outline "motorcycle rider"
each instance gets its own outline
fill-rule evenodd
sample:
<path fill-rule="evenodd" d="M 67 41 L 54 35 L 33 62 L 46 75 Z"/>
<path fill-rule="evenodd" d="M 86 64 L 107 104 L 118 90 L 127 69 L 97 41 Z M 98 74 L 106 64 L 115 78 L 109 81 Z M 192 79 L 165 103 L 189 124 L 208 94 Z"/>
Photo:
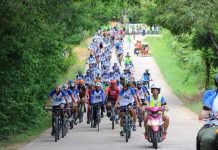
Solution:
<path fill-rule="evenodd" d="M 218 139 L 217 135 L 218 125 L 218 118 L 217 120 L 218 112 L 218 72 L 215 76 L 215 80 L 216 90 L 208 90 L 204 93 L 203 100 L 203 109 L 200 114 L 199 116 L 199 120 L 205 119 L 209 118 L 209 120 L 205 122 L 205 125 L 200 130 L 198 133 L 197 140 L 197 150 L 217 150 L 218 148 Z M 211 119 L 212 118 L 214 119 Z"/>
<path fill-rule="evenodd" d="M 160 88 L 159 84 L 155 83 L 151 85 L 151 95 L 149 95 L 146 99 L 148 104 L 146 105 L 149 107 L 156 107 L 154 106 L 159 107 L 164 106 L 166 109 L 166 104 L 167 104 L 163 96 L 161 95 L 160 94 L 161 86 Z M 169 125 L 169 117 L 165 114 L 163 114 L 164 128 L 163 135 L 163 139 L 166 139 L 167 129 Z M 147 124 L 148 118 L 146 114 L 144 118 L 145 134 L 145 138 L 147 139 L 148 137 L 147 132 L 148 134 L 147 129 Z"/>

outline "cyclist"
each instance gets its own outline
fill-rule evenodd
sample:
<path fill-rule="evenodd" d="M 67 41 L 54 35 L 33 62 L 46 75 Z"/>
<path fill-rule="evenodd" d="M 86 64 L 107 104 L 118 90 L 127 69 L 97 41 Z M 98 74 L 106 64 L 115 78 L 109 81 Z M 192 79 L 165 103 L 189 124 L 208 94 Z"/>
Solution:
<path fill-rule="evenodd" d="M 155 83 L 151 85 L 151 93 L 152 93 L 151 95 L 147 97 L 146 101 L 147 101 L 149 107 L 159 107 L 164 106 L 165 108 L 167 104 L 163 96 L 161 95 L 160 94 L 161 86 L 160 88 L 159 84 Z M 164 139 L 166 139 L 167 129 L 169 125 L 169 117 L 165 114 L 163 114 L 164 127 L 163 138 Z M 148 122 L 147 114 L 144 118 L 145 132 L 145 136 L 146 140 L 148 137 L 147 132 L 148 134 L 147 129 L 147 120 Z"/>
<path fill-rule="evenodd" d="M 103 72 L 101 73 L 106 73 L 110 70 L 109 69 L 105 64 L 101 65 L 103 66 L 101 71 Z"/>
<path fill-rule="evenodd" d="M 218 139 L 217 135 L 218 125 L 218 118 L 217 120 L 218 113 L 218 72 L 215 76 L 215 83 L 216 89 L 214 90 L 208 90 L 204 93 L 203 100 L 203 109 L 201 112 L 199 116 L 199 120 L 206 119 L 208 118 L 211 120 L 206 121 L 204 126 L 202 127 L 198 133 L 197 140 L 197 150 L 216 150 L 218 149 L 217 145 Z M 209 118 L 213 118 L 214 119 L 211 119 Z"/>
<path fill-rule="evenodd" d="M 87 64 L 92 65 L 90 64 L 96 63 L 96 59 L 95 58 L 91 53 L 89 58 L 88 56 L 87 63 Z"/>
<path fill-rule="evenodd" d="M 101 76 L 102 77 L 102 81 L 104 84 L 109 77 L 109 74 L 107 72 L 103 72 Z"/>
<path fill-rule="evenodd" d="M 142 86 L 142 82 L 141 81 L 137 81 L 137 87 L 139 96 L 143 104 L 144 102 L 145 104 L 146 97 L 151 94 L 149 92 L 148 89 L 145 89 L 147 88 Z"/>
<path fill-rule="evenodd" d="M 76 87 L 75 83 L 71 83 L 69 87 L 70 89 L 73 93 L 74 97 L 75 105 L 73 105 L 73 112 L 75 120 L 74 121 L 75 126 L 77 123 L 78 113 L 78 109 L 77 108 L 78 104 L 76 103 L 80 102 L 79 92 L 77 88 Z"/>
<path fill-rule="evenodd" d="M 125 68 L 124 71 L 124 73 L 120 76 L 122 76 L 127 79 L 130 79 L 131 75 L 129 69 Z"/>
<path fill-rule="evenodd" d="M 146 69 L 142 76 L 143 85 L 144 84 L 148 84 L 148 88 L 150 88 L 150 81 L 149 83 L 150 79 L 150 74 L 148 69 Z"/>
<path fill-rule="evenodd" d="M 110 72 L 109 75 L 109 80 L 111 81 L 115 79 L 114 74 L 114 72 Z"/>
<path fill-rule="evenodd" d="M 85 105 L 88 99 L 89 99 L 89 95 L 87 93 L 87 89 L 85 85 L 83 80 L 80 80 L 77 89 L 78 87 L 79 93 L 80 101 L 78 101 L 78 106 L 81 105 Z M 86 111 L 86 107 L 84 107 L 84 114 Z M 80 123 L 83 122 L 83 118 L 81 118 Z"/>
<path fill-rule="evenodd" d="M 115 108 L 117 108 L 119 103 L 120 105 L 120 125 L 121 129 L 120 134 L 122 136 L 124 136 L 123 125 L 124 125 L 123 122 L 125 111 L 123 108 L 125 108 L 127 105 L 130 113 L 130 115 L 132 118 L 133 116 L 135 121 L 136 119 L 134 113 L 133 107 L 131 106 L 133 106 L 133 102 L 136 101 L 137 108 L 139 105 L 136 95 L 135 90 L 130 87 L 129 86 L 129 82 L 126 78 L 123 84 L 123 87 L 120 92 L 118 99 L 118 100 L 116 101 Z M 133 128 L 136 128 L 136 126 L 134 123 Z"/>
<path fill-rule="evenodd" d="M 118 70 L 119 72 L 119 67 L 117 63 L 114 63 L 113 68 L 112 66 L 113 71 Z"/>
<path fill-rule="evenodd" d="M 78 75 L 77 73 L 76 78 L 78 80 L 84 79 L 84 76 L 82 75 L 82 71 L 78 71 Z"/>
<path fill-rule="evenodd" d="M 128 51 L 127 54 L 124 59 L 125 68 L 126 67 L 132 62 L 132 61 L 131 57 Z"/>
<path fill-rule="evenodd" d="M 95 104 L 100 103 L 101 106 L 104 105 L 104 91 L 102 90 L 102 86 L 100 82 L 97 82 L 95 85 L 95 91 L 94 89 L 91 93 L 91 95 L 90 99 L 91 97 L 90 103 L 91 101 L 91 105 L 93 105 L 93 113 L 94 127 L 96 127 L 97 111 L 98 111 L 97 109 L 97 105 Z"/>
<path fill-rule="evenodd" d="M 118 69 L 115 69 L 114 73 L 114 77 L 116 80 L 120 80 L 120 77 L 121 75 Z"/>
<path fill-rule="evenodd" d="M 116 80 L 111 80 L 111 86 L 107 87 L 107 89 L 105 91 L 105 98 L 107 102 L 106 106 L 107 114 L 108 117 L 111 117 L 111 109 L 112 105 L 111 102 L 114 102 L 114 105 L 117 100 L 119 95 L 120 90 L 117 86 L 117 84 Z M 118 119 L 118 115 L 115 119 L 117 120 Z"/>
<path fill-rule="evenodd" d="M 90 70 L 87 70 L 86 73 L 85 77 L 84 75 L 85 84 L 87 84 L 87 85 L 91 83 L 93 81 L 94 77 L 90 74 Z"/>
<path fill-rule="evenodd" d="M 66 103 L 66 105 L 69 109 L 69 104 L 67 99 L 67 95 L 65 91 L 61 89 L 62 88 L 58 85 L 54 87 L 56 88 L 50 92 L 46 105 L 46 108 L 52 101 L 52 113 L 53 111 L 52 115 L 54 115 L 54 111 L 55 109 L 59 109 L 64 110 L 65 105 Z M 54 123 L 54 119 L 52 116 L 52 130 L 51 135 L 54 136 L 55 132 Z"/>

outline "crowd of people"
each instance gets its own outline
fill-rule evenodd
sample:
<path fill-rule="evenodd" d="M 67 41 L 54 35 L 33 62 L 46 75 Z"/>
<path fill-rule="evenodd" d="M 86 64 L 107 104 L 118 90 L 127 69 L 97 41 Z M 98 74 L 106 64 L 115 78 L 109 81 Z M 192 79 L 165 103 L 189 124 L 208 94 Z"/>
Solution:
<path fill-rule="evenodd" d="M 83 113 L 87 112 L 87 124 L 90 124 L 90 115 L 93 116 L 94 122 L 94 127 L 96 127 L 96 121 L 97 109 L 96 104 L 100 105 L 101 117 L 104 118 L 104 111 L 107 115 L 112 121 L 111 110 L 113 106 L 116 110 L 115 121 L 118 125 L 119 121 L 120 123 L 121 130 L 119 135 L 124 136 L 123 126 L 124 110 L 128 105 L 128 110 L 130 114 L 133 125 L 133 131 L 136 131 L 137 114 L 137 109 L 142 110 L 145 130 L 145 138 L 148 139 L 148 117 L 145 111 L 145 107 L 163 107 L 167 110 L 167 102 L 161 94 L 161 88 L 159 84 L 155 83 L 150 85 L 151 75 L 148 69 L 145 70 L 140 80 L 136 81 L 134 75 L 135 71 L 133 61 L 128 51 L 124 58 L 124 40 L 125 32 L 118 31 L 113 28 L 106 31 L 99 30 L 93 38 L 88 48 L 90 55 L 87 60 L 87 68 L 84 75 L 82 71 L 79 71 L 74 80 L 70 80 L 62 85 L 63 86 L 58 85 L 50 92 L 47 104 L 47 107 L 52 101 L 52 109 L 58 108 L 61 109 L 70 108 L 69 117 L 73 115 L 75 119 L 74 122 L 75 126 L 78 122 L 78 108 L 82 103 L 85 107 Z M 204 127 L 199 132 L 197 140 L 197 147 L 199 148 L 206 149 L 214 144 L 214 139 L 216 139 L 216 133 L 213 129 L 217 129 L 217 119 L 213 118 L 206 122 Z M 217 112 L 217 90 L 210 90 L 205 92 L 203 99 L 203 110 L 199 117 L 200 120 L 207 118 Z M 164 112 L 162 116 L 163 122 L 163 139 L 166 139 L 167 130 L 169 123 L 169 118 Z M 218 88 L 218 73 L 215 78 L 215 84 Z M 112 62 L 112 54 L 115 54 L 117 61 Z M 93 105 L 93 115 L 89 108 Z M 79 119 L 79 123 L 83 122 L 83 118 Z M 51 134 L 54 135 L 54 125 Z M 54 120 L 52 120 L 52 125 L 54 124 Z M 120 59 L 121 63 L 117 63 Z"/>

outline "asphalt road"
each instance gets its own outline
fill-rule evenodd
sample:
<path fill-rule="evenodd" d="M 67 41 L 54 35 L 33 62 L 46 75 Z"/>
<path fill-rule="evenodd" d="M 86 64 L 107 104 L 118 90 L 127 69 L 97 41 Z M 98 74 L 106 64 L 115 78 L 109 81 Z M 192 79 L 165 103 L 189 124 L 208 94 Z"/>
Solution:
<path fill-rule="evenodd" d="M 100 125 L 100 132 L 97 132 L 97 129 L 90 128 L 90 125 L 86 125 L 86 118 L 83 123 L 77 125 L 74 129 L 69 131 L 66 137 L 62 139 L 55 143 L 54 138 L 50 134 L 51 129 L 49 129 L 40 135 L 38 138 L 18 150 L 61 150 L 59 149 L 68 150 L 86 150 L 90 149 L 97 150 L 134 150 L 145 150 L 152 149 L 152 144 L 144 140 L 144 127 L 137 127 L 137 131 L 132 132 L 132 137 L 127 144 L 124 137 L 120 137 L 119 133 L 120 129 L 119 125 L 116 125 L 114 130 L 111 129 L 111 123 L 107 117 L 104 117 Z M 177 97 L 173 94 L 170 88 L 166 82 L 162 74 L 153 57 L 139 57 L 133 56 L 133 50 L 130 52 L 132 54 L 135 67 L 135 75 L 136 79 L 139 79 L 146 68 L 150 70 L 154 82 L 158 82 L 161 86 L 162 90 L 160 91 L 167 101 L 170 109 L 168 113 L 170 120 L 170 125 L 168 130 L 167 139 L 158 145 L 158 149 L 165 150 L 195 150 L 195 141 L 197 133 L 201 126 L 201 123 L 197 119 L 197 115 L 193 113 L 184 107 Z M 125 52 L 129 51 L 128 50 L 127 45 L 125 42 Z M 142 36 L 136 36 L 136 39 L 142 39 Z M 113 62 L 116 61 L 113 53 Z M 133 44 L 136 41 L 133 41 L 131 47 L 133 49 Z"/>

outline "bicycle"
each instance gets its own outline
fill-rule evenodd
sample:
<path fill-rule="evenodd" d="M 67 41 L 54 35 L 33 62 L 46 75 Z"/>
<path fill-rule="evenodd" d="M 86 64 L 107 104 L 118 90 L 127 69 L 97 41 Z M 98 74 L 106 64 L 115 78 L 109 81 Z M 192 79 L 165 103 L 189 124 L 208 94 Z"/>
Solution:
<path fill-rule="evenodd" d="M 128 104 L 127 106 L 123 107 L 123 110 L 124 109 L 125 109 L 124 122 L 123 130 L 125 134 L 126 141 L 127 143 L 130 138 L 131 136 L 132 123 L 129 111 L 128 107 L 129 108 Z M 121 108 L 119 109 L 122 109 L 122 106 Z"/>
<path fill-rule="evenodd" d="M 142 128 L 143 116 L 142 111 L 139 107 L 137 110 L 137 116 L 140 128 L 141 126 Z"/>
<path fill-rule="evenodd" d="M 53 130 L 55 131 L 55 136 L 54 134 L 55 138 L 55 142 L 57 142 L 59 139 L 60 141 L 60 136 L 61 122 L 61 117 L 60 113 L 61 109 L 60 108 L 56 108 L 46 107 L 44 109 L 47 111 L 52 111 L 53 113 L 54 114 L 52 119 L 54 120 L 53 124 L 54 128 Z"/>
<path fill-rule="evenodd" d="M 97 103 L 93 104 L 93 106 L 91 108 L 91 121 L 90 119 L 91 123 L 91 127 L 94 128 L 94 124 L 98 125 L 97 126 L 97 130 L 99 133 L 100 128 L 99 130 L 99 126 L 101 119 L 100 107 L 101 103 Z M 94 118 L 94 113 L 96 113 L 96 117 L 94 121 L 94 119 L 93 116 Z M 94 110 L 95 107 L 96 110 Z"/>

